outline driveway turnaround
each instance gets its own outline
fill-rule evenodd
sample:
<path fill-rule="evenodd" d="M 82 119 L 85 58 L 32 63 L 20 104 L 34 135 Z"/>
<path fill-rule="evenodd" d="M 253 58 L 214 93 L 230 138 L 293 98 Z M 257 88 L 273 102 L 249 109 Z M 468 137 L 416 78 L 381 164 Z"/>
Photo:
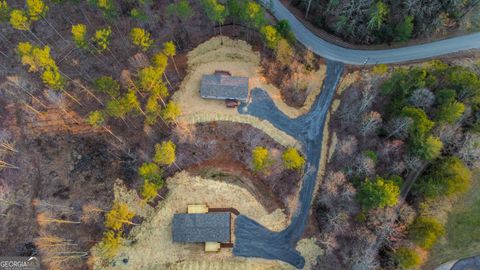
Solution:
<path fill-rule="evenodd" d="M 292 30 L 295 34 L 298 41 L 317 54 L 328 59 L 354 65 L 370 65 L 384 63 L 397 63 L 428 58 L 474 49 L 480 49 L 480 32 L 472 34 L 447 39 L 420 45 L 416 45 L 393 49 L 383 50 L 358 50 L 345 48 L 328 42 L 322 39 L 313 33 L 307 28 L 278 0 L 263 0 L 267 5 L 274 16 L 280 20 L 284 19 L 290 22 Z"/>
<path fill-rule="evenodd" d="M 475 257 L 471 257 L 463 259 L 462 259 L 456 262 L 451 269 L 452 270 L 476 270 L 480 269 L 480 256 L 473 256 Z"/>
<path fill-rule="evenodd" d="M 249 114 L 268 121 L 276 127 L 298 140 L 302 145 L 307 161 L 301 188 L 298 207 L 289 226 L 281 232 L 272 232 L 248 217 L 241 215 L 237 217 L 235 225 L 235 244 L 233 250 L 234 256 L 257 257 L 281 260 L 291 264 L 298 268 L 303 268 L 305 260 L 295 248 L 305 229 L 310 211 L 320 161 L 324 126 L 327 113 L 332 101 L 334 94 L 343 72 L 343 63 L 327 61 L 327 73 L 322 90 L 308 113 L 292 120 L 279 110 L 265 91 L 257 88 L 252 90 L 252 101 L 249 105 L 242 104 L 237 110 L 243 114 Z"/>

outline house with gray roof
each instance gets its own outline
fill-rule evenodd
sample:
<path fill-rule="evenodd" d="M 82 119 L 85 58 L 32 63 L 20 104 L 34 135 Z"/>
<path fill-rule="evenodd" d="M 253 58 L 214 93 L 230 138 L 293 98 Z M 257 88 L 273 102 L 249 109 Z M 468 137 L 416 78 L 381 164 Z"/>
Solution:
<path fill-rule="evenodd" d="M 231 216 L 229 212 L 210 212 L 208 213 L 197 213 L 175 214 L 174 213 L 172 230 L 174 242 L 193 243 L 204 243 L 209 242 L 226 243 L 230 243 L 231 239 Z"/>
<path fill-rule="evenodd" d="M 249 79 L 246 77 L 229 76 L 228 72 L 216 72 L 212 75 L 203 75 L 201 82 L 200 89 L 200 94 L 202 98 L 210 99 L 227 100 L 234 100 L 238 101 L 247 102 L 249 95 Z"/>

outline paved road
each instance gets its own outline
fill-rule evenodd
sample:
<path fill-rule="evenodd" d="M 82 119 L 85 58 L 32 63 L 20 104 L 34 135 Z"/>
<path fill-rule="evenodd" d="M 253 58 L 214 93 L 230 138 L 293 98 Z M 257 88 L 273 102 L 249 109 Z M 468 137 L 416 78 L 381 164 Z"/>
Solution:
<path fill-rule="evenodd" d="M 268 121 L 276 127 L 294 137 L 301 143 L 307 159 L 307 164 L 302 182 L 302 186 L 299 196 L 298 208 L 289 226 L 281 232 L 272 232 L 248 217 L 241 215 L 237 217 L 235 225 L 235 243 L 233 251 L 235 256 L 256 257 L 281 260 L 302 269 L 305 263 L 304 259 L 295 248 L 296 244 L 300 239 L 305 229 L 310 211 L 320 160 L 324 126 L 327 113 L 343 71 L 343 63 L 327 61 L 327 75 L 321 92 L 314 103 L 309 113 L 294 119 L 290 119 L 278 109 L 265 91 L 257 88 L 252 90 L 252 101 L 249 105 L 242 104 L 238 109 L 240 113 L 252 115 Z"/>
<path fill-rule="evenodd" d="M 479 270 L 480 268 L 480 256 L 475 256 L 473 257 L 462 259 L 456 262 L 451 269 L 452 270 Z"/>
<path fill-rule="evenodd" d="M 317 36 L 309 30 L 278 0 L 262 0 L 265 2 L 271 1 L 272 11 L 273 15 L 278 19 L 284 19 L 288 20 L 297 39 L 300 42 L 317 54 L 328 59 L 354 65 L 372 64 L 383 63 L 396 63 L 414 60 L 429 58 L 472 49 L 480 49 L 480 32 L 476 33 L 429 43 L 425 44 L 386 50 L 359 50 L 349 49 L 332 44 L 324 40 Z"/>

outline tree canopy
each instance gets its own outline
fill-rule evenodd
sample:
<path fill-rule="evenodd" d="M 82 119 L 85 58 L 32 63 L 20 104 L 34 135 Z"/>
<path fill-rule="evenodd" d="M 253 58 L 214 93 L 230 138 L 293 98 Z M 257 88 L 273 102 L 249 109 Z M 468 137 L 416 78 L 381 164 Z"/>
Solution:
<path fill-rule="evenodd" d="M 420 179 L 418 183 L 420 191 L 428 198 L 437 198 L 443 196 L 452 197 L 464 193 L 470 186 L 472 179 L 472 173 L 468 167 L 457 157 L 447 157 L 437 162 L 429 168 L 428 173 Z"/>
<path fill-rule="evenodd" d="M 418 217 L 408 228 L 408 235 L 411 240 L 418 245 L 423 248 L 428 250 L 434 245 L 437 240 L 438 236 L 444 236 L 445 232 L 443 225 L 437 220 L 433 218 L 429 217 Z"/>
<path fill-rule="evenodd" d="M 160 144 L 156 144 L 155 147 L 154 162 L 160 165 L 171 165 L 175 162 L 176 156 L 175 149 L 176 151 L 176 145 L 171 141 L 164 141 Z"/>
<path fill-rule="evenodd" d="M 283 164 L 285 168 L 290 169 L 302 169 L 305 163 L 305 159 L 301 156 L 297 149 L 292 147 L 288 147 L 283 153 L 282 156 Z"/>
<path fill-rule="evenodd" d="M 399 186 L 393 181 L 382 178 L 377 176 L 375 180 L 371 180 L 367 179 L 362 183 L 357 194 L 357 198 L 361 205 L 363 209 L 368 210 L 375 208 L 381 208 L 389 206 L 393 206 L 397 204 L 400 191 Z"/>
<path fill-rule="evenodd" d="M 129 35 L 131 40 L 133 44 L 139 47 L 144 52 L 148 50 L 153 43 L 154 42 L 152 38 L 151 39 L 151 34 L 147 31 L 141 28 L 136 27 L 131 30 L 131 31 Z"/>
<path fill-rule="evenodd" d="M 253 167 L 255 171 L 265 171 L 272 163 L 272 161 L 270 153 L 268 149 L 264 147 L 256 146 L 252 151 L 252 161 Z"/>

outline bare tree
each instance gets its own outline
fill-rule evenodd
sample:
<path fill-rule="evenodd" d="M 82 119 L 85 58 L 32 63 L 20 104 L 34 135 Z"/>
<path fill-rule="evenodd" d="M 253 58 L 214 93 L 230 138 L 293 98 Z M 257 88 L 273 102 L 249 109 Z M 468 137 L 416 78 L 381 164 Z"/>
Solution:
<path fill-rule="evenodd" d="M 355 136 L 351 135 L 350 135 L 339 141 L 336 147 L 336 157 L 341 160 L 351 157 L 357 150 L 358 146 L 358 141 Z"/>
<path fill-rule="evenodd" d="M 363 154 L 359 154 L 354 160 L 353 165 L 353 173 L 360 176 L 370 176 L 374 174 L 375 170 L 375 163 L 371 158 L 364 155 Z"/>
<path fill-rule="evenodd" d="M 408 99 L 409 103 L 413 106 L 425 110 L 429 109 L 433 105 L 435 100 L 435 96 L 429 89 L 425 88 L 421 88 L 416 90 L 415 90 L 412 94 Z"/>
<path fill-rule="evenodd" d="M 388 135 L 388 138 L 392 137 L 400 139 L 405 139 L 408 135 L 408 131 L 413 121 L 411 118 L 407 117 L 394 117 L 389 121 L 385 127 L 386 130 Z"/>
<path fill-rule="evenodd" d="M 459 149 L 457 154 L 469 167 L 474 168 L 480 168 L 480 135 L 477 133 L 467 133 L 464 138 Z"/>
<path fill-rule="evenodd" d="M 363 116 L 363 117 L 362 121 L 360 125 L 359 132 L 362 136 L 366 136 L 374 133 L 379 127 L 382 122 L 382 119 L 380 113 L 373 111 L 372 111 Z"/>
<path fill-rule="evenodd" d="M 100 208 L 94 204 L 92 203 L 87 203 L 82 206 L 82 213 L 81 220 L 85 223 L 89 223 L 98 221 L 102 213 L 106 212 L 105 210 Z"/>

